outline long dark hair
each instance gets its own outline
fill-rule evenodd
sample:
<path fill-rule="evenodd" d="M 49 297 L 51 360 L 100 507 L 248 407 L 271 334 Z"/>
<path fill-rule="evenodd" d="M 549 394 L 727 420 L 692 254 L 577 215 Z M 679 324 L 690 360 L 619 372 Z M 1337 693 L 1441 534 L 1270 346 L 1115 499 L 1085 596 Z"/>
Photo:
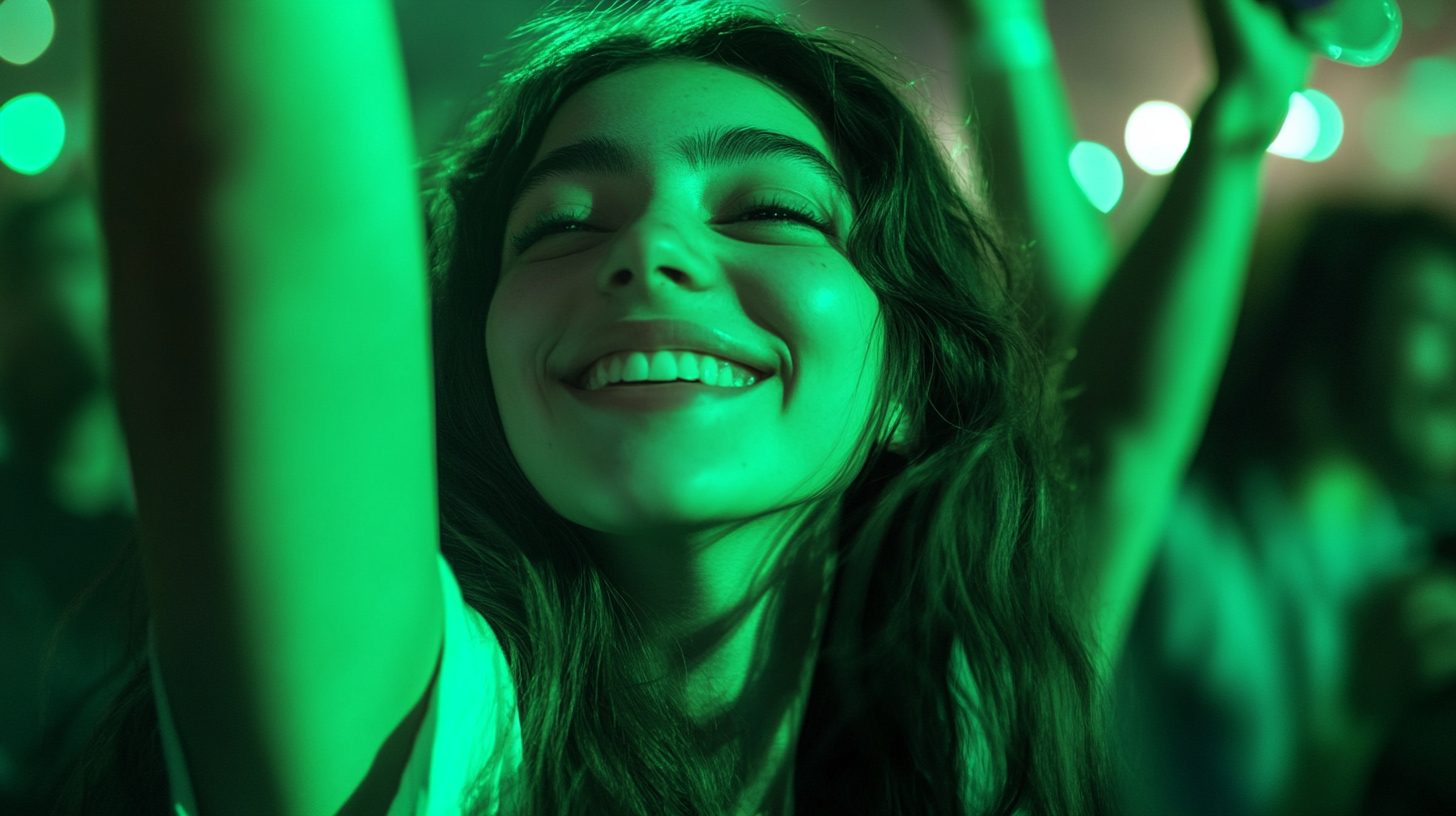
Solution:
<path fill-rule="evenodd" d="M 944 153 L 891 78 L 851 42 L 730 3 L 670 2 L 625 9 L 557 12 L 533 23 L 522 34 L 521 57 L 458 144 L 444 152 L 430 215 L 443 547 L 469 601 L 493 626 L 507 654 L 520 703 L 525 755 L 513 807 L 531 814 L 724 813 L 735 808 L 749 746 L 733 746 L 730 730 L 689 720 L 671 683 L 658 682 L 661 666 L 644 658 L 641 633 L 628 604 L 594 566 L 582 530 L 553 512 L 527 480 L 505 441 L 484 349 L 484 320 L 497 279 L 508 205 L 554 112 L 570 95 L 598 77 L 663 59 L 698 60 L 753 73 L 795 98 L 823 128 L 846 170 L 856 214 L 847 254 L 880 299 L 888 345 L 882 396 L 901 405 L 910 443 L 902 455 L 873 444 L 865 465 L 818 528 L 840 564 L 795 760 L 794 791 L 798 812 L 927 814 L 1035 812 L 1088 815 L 1108 810 L 1096 679 L 1062 574 L 1070 540 L 1055 467 L 1055 405 L 1047 398 L 1046 367 L 1029 338 L 1005 255 L 958 185 Z M 810 542 L 801 546 L 801 565 L 827 556 Z"/>

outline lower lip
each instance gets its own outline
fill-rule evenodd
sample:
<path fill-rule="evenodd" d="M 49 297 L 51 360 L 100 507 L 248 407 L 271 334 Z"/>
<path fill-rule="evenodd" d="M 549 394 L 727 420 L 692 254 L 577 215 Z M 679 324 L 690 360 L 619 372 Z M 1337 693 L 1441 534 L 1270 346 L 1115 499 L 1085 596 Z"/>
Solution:
<path fill-rule="evenodd" d="M 737 398 L 746 394 L 759 386 L 762 381 L 747 386 L 730 388 L 705 385 L 701 383 L 683 381 L 644 385 L 608 386 L 593 390 L 583 389 L 568 385 L 567 390 L 577 399 L 586 404 L 596 407 L 637 411 L 654 411 L 684 408 L 699 404 Z"/>

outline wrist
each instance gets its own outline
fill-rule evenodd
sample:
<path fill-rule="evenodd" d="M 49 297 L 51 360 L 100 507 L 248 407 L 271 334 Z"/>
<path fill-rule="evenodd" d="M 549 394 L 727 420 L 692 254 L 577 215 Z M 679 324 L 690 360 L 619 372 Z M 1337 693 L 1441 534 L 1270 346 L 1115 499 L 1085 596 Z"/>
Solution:
<path fill-rule="evenodd" d="M 1288 97 L 1238 83 L 1220 83 L 1209 95 L 1200 111 L 1195 129 L 1200 130 L 1212 149 L 1225 155 L 1261 158 L 1282 127 L 1289 108 Z"/>

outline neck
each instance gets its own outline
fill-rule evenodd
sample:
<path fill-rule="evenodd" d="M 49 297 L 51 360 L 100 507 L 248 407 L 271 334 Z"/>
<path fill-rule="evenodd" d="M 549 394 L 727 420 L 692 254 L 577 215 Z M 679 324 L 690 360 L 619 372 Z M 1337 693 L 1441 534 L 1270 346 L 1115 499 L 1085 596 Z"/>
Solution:
<path fill-rule="evenodd" d="M 655 637 L 679 638 L 714 627 L 747 601 L 769 588 L 774 568 L 780 563 L 792 536 L 803 520 L 803 511 L 796 509 L 731 525 L 703 529 L 656 531 L 627 535 L 600 535 L 595 548 L 598 562 L 610 580 L 634 602 L 643 615 L 647 630 Z"/>
<path fill-rule="evenodd" d="M 802 507 L 721 529 L 661 535 L 603 536 L 597 543 L 597 559 L 608 578 L 637 606 L 650 643 L 665 655 L 682 655 L 687 713 L 701 722 L 715 720 L 731 724 L 749 770 L 744 792 L 745 813 L 780 812 L 789 798 L 792 755 L 812 676 L 834 567 L 831 557 L 814 558 L 791 545 L 804 530 L 812 508 Z"/>

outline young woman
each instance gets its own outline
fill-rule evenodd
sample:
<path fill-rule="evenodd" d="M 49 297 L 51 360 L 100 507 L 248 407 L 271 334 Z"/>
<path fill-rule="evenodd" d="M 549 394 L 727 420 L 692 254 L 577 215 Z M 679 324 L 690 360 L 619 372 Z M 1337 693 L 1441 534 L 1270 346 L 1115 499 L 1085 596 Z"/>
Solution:
<path fill-rule="evenodd" d="M 853 47 L 729 3 L 655 3 L 640 11 L 569 13 L 538 25 L 528 54 L 448 161 L 428 227 L 434 298 L 435 421 L 431 416 L 424 263 L 399 65 L 385 2 L 317 3 L 164 2 L 131 17 L 102 6 L 104 196 L 112 257 L 115 363 L 135 474 L 152 625 L 151 658 L 112 734 L 161 735 L 115 785 L 188 813 L 796 813 L 1103 812 L 1108 809 L 1098 734 L 1097 674 L 1065 575 L 1069 511 L 1061 500 L 1044 366 L 1025 337 L 1015 277 L 914 111 Z M 1252 58 L 1252 34 L 1283 22 L 1254 0 L 1209 0 L 1222 73 L 1155 240 L 1135 252 L 1123 286 L 1161 282 L 1132 303 L 1174 317 L 1200 303 L 1191 332 L 1217 337 L 1221 304 L 1235 302 L 1244 222 L 1201 218 L 1203 203 L 1250 212 L 1259 160 L 1303 71 L 1298 49 Z M 1086 386 L 1076 427 L 1094 462 L 1095 495 L 1128 492 L 1124 450 L 1171 473 L 1192 443 L 1217 353 L 1182 361 L 1175 397 L 1124 387 L 1161 358 L 1125 344 L 1163 341 L 1169 326 L 1119 333 L 1117 311 L 1093 315 L 1073 382 Z"/>

